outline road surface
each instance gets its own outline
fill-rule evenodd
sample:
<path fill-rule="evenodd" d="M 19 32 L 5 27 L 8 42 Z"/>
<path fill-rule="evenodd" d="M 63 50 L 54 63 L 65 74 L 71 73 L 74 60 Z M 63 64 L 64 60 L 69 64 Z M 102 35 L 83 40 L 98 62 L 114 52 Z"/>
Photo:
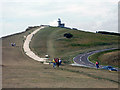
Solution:
<path fill-rule="evenodd" d="M 117 49 L 115 48 L 110 48 L 112 49 L 107 49 L 94 51 L 82 54 L 79 55 L 74 58 L 73 60 L 75 64 L 71 64 L 74 66 L 84 66 L 85 67 L 96 68 L 96 65 L 90 61 L 89 60 L 88 58 L 89 56 L 99 52 L 110 50 Z M 104 66 L 100 65 L 100 69 L 101 68 Z"/>

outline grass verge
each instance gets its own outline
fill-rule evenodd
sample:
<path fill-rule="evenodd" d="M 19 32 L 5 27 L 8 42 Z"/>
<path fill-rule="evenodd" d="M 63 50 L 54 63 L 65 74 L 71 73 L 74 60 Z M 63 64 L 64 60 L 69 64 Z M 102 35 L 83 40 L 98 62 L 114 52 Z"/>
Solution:
<path fill-rule="evenodd" d="M 120 53 L 117 51 L 120 51 L 120 49 L 114 49 L 116 50 L 111 50 L 102 52 L 96 53 L 88 57 L 91 62 L 95 63 L 97 60 L 100 64 L 105 65 L 111 65 L 117 67 L 119 67 L 120 69 L 119 63 L 120 65 L 120 59 L 118 55 Z M 108 55 L 106 57 L 106 54 L 110 54 Z M 114 53 L 115 53 L 115 54 L 114 55 Z M 105 58 L 102 58 L 103 57 Z"/>

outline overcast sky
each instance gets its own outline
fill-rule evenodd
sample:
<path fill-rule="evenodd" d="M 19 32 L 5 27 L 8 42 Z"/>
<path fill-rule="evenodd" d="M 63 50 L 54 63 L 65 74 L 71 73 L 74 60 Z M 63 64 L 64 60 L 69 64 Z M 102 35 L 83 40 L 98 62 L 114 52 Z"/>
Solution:
<path fill-rule="evenodd" d="M 67 28 L 68 27 L 72 27 L 80 29 L 87 31 L 94 32 L 100 30 L 104 30 L 114 32 L 118 32 L 118 1 L 120 0 L 1 0 L 0 3 L 0 29 L 1 27 L 0 33 L 0 37 L 2 36 L 24 31 L 28 26 L 40 25 L 43 24 L 57 26 L 57 19 L 60 18 Z"/>

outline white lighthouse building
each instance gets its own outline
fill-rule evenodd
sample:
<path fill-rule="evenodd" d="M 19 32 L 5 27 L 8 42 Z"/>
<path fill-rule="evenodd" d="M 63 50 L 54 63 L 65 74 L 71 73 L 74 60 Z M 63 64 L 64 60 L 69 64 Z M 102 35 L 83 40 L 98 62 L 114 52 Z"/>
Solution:
<path fill-rule="evenodd" d="M 58 18 L 58 27 L 65 27 L 65 24 L 63 22 L 62 24 L 60 18 Z"/>

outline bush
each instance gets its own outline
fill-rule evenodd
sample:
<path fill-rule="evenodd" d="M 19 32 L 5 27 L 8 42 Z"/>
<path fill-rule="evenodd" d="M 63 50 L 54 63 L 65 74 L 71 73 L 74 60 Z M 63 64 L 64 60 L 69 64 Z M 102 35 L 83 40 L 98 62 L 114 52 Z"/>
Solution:
<path fill-rule="evenodd" d="M 65 32 L 64 37 L 68 38 L 72 38 L 74 36 L 70 33 L 66 33 Z"/>

